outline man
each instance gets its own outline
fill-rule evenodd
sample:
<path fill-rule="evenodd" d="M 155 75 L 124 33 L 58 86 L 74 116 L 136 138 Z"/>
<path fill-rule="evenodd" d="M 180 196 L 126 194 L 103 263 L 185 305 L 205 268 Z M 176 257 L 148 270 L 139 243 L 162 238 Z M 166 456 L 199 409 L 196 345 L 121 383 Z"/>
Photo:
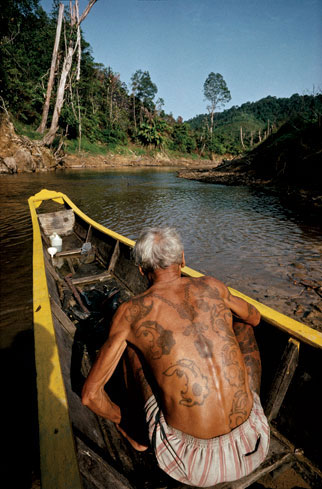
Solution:
<path fill-rule="evenodd" d="M 201 487 L 206 487 L 222 482 L 236 480 L 250 473 L 265 459 L 269 445 L 269 428 L 259 400 L 260 374 L 260 359 L 252 329 L 260 320 L 260 314 L 254 307 L 243 300 L 232 295 L 224 284 L 211 277 L 190 278 L 181 276 L 181 267 L 185 266 L 183 248 L 177 232 L 170 228 L 151 228 L 143 231 L 134 248 L 134 255 L 141 274 L 146 275 L 152 284 L 148 290 L 120 306 L 113 319 L 108 340 L 103 346 L 84 386 L 82 399 L 84 404 L 98 414 L 116 423 L 117 427 L 136 449 L 143 450 L 148 447 L 133 439 L 121 424 L 120 408 L 111 401 L 104 390 L 104 386 L 111 376 L 126 349 L 136 378 L 140 382 L 145 402 L 144 407 L 150 442 L 160 467 L 169 475 L 180 482 Z"/>

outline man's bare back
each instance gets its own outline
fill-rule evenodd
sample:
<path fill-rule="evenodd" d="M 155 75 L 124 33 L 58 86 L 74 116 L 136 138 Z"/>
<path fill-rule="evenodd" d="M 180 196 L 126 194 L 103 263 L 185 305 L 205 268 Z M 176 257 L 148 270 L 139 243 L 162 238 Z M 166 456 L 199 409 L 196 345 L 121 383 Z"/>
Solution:
<path fill-rule="evenodd" d="M 247 419 L 252 406 L 252 396 L 249 388 L 246 369 L 232 325 L 232 313 L 223 296 L 226 289 L 224 285 L 211 277 L 193 278 L 178 277 L 174 280 L 157 282 L 146 292 L 123 306 L 123 317 L 131 325 L 127 341 L 139 349 L 151 370 L 159 389 L 158 395 L 167 422 L 173 427 L 198 438 L 212 438 L 229 432 Z"/>
<path fill-rule="evenodd" d="M 121 418 L 119 408 L 107 396 L 103 387 L 112 374 L 127 345 L 132 345 L 140 351 L 158 387 L 158 392 L 153 392 L 159 399 L 167 422 L 173 427 L 195 437 L 207 439 L 227 433 L 244 422 L 247 418 L 252 406 L 252 395 L 249 388 L 247 372 L 239 346 L 232 327 L 232 313 L 243 320 L 255 325 L 259 322 L 259 315 L 255 308 L 244 301 L 231 295 L 225 285 L 212 277 L 190 278 L 181 276 L 180 267 L 174 265 L 164 270 L 158 270 L 155 275 L 152 287 L 142 294 L 121 305 L 113 319 L 109 337 L 102 349 L 85 385 L 85 403 L 97 413 L 119 423 Z"/>

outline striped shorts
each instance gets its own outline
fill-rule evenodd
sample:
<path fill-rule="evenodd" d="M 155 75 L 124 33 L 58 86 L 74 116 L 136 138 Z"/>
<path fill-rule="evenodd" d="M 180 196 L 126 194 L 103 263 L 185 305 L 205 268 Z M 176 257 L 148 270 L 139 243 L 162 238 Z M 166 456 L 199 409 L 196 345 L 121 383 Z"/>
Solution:
<path fill-rule="evenodd" d="M 198 439 L 173 428 L 166 423 L 164 416 L 157 403 L 156 398 L 152 395 L 145 404 L 146 419 L 148 424 L 150 441 L 160 468 L 173 478 L 185 484 L 201 487 L 208 487 L 219 483 L 237 480 L 249 474 L 263 462 L 268 452 L 270 439 L 268 422 L 264 414 L 258 394 L 253 393 L 253 406 L 249 417 L 243 424 L 234 429 L 230 433 L 210 439 Z"/>

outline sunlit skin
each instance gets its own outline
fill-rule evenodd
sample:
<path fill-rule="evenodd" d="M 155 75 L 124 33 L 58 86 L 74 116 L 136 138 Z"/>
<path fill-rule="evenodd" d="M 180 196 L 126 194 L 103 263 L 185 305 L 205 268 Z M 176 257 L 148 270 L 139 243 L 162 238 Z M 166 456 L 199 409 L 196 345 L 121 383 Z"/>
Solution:
<path fill-rule="evenodd" d="M 134 349 L 141 353 L 145 366 L 153 376 L 163 412 L 167 423 L 173 427 L 198 438 L 208 439 L 228 433 L 248 419 L 253 403 L 251 390 L 259 391 L 260 373 L 260 360 L 252 328 L 260 323 L 260 315 L 256 308 L 240 298 L 233 296 L 223 283 L 211 277 L 192 278 L 181 276 L 181 268 L 184 264 L 184 255 L 181 263 L 147 273 L 152 286 L 148 290 L 120 306 L 113 319 L 109 337 L 101 349 L 85 383 L 82 394 L 82 402 L 96 413 L 116 423 L 119 430 L 137 450 L 143 450 L 147 447 L 133 439 L 121 425 L 121 412 L 119 407 L 110 400 L 104 389 L 126 349 L 131 352 L 130 363 L 142 388 L 144 399 L 148 399 L 152 392 L 144 377 L 141 363 Z M 241 349 L 238 343 L 241 337 Z"/>

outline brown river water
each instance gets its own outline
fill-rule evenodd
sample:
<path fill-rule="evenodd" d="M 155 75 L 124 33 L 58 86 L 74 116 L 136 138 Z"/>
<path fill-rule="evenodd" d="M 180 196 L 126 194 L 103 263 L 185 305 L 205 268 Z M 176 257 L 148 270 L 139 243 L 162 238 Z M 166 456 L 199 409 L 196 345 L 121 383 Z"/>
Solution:
<path fill-rule="evenodd" d="M 1 269 L 0 318 L 0 337 L 2 384 L 5 401 L 2 405 L 7 434 L 5 470 L 16 483 L 15 487 L 30 487 L 30 466 L 37 472 L 37 458 L 35 384 L 32 329 L 32 231 L 27 198 L 45 188 L 64 192 L 86 214 L 100 223 L 135 240 L 143 226 L 175 226 L 180 232 L 184 243 L 187 265 L 217 277 L 230 286 L 290 316 L 318 328 L 322 310 L 321 298 L 314 289 L 302 286 L 300 280 L 309 280 L 322 285 L 322 223 L 308 214 L 289 209 L 282 204 L 279 195 L 247 187 L 228 187 L 178 179 L 174 170 L 158 169 L 114 169 L 109 171 L 73 170 L 57 173 L 0 175 L 1 231 L 0 261 Z"/>

